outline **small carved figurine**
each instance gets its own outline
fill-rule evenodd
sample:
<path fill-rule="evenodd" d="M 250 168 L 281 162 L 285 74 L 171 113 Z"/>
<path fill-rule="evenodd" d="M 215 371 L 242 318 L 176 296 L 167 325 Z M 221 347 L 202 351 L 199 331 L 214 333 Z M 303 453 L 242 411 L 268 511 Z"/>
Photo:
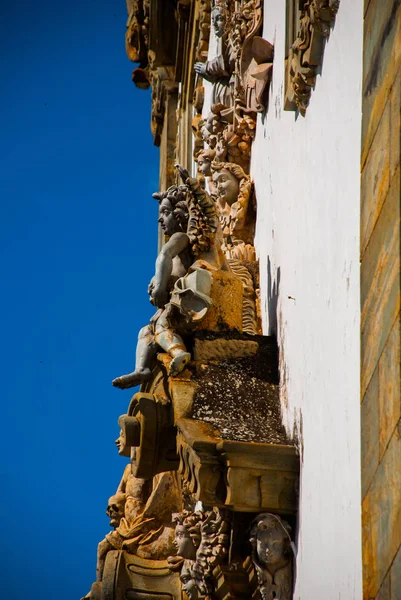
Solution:
<path fill-rule="evenodd" d="M 287 522 L 276 515 L 269 513 L 264 513 L 257 516 L 253 522 L 250 534 L 250 540 L 252 548 L 252 559 L 256 569 L 261 597 L 264 600 L 291 600 L 293 584 L 293 566 L 292 561 L 293 553 L 290 535 L 291 529 Z"/>
<path fill-rule="evenodd" d="M 234 83 L 233 75 L 235 68 L 235 58 L 227 41 L 227 30 L 228 11 L 223 0 L 215 0 L 211 14 L 211 18 L 214 31 L 218 41 L 217 57 L 204 63 L 200 62 L 195 63 L 195 71 L 202 77 L 213 84 L 212 104 L 220 104 L 227 108 L 233 107 L 234 97 L 233 91 Z"/>

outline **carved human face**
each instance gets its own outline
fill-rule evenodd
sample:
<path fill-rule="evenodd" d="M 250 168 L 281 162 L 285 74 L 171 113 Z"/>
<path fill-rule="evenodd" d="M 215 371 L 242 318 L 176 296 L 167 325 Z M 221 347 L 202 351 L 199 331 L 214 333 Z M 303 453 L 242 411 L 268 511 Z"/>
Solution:
<path fill-rule="evenodd" d="M 175 530 L 175 537 L 174 544 L 177 550 L 177 555 L 187 559 L 195 560 L 196 556 L 196 549 L 191 538 L 187 529 L 184 525 L 177 524 Z"/>
<path fill-rule="evenodd" d="M 237 179 L 231 172 L 226 169 L 222 169 L 222 170 L 215 172 L 213 176 L 213 181 L 215 184 L 219 195 L 221 199 L 225 201 L 230 206 L 237 201 L 239 192 L 239 183 Z"/>
<path fill-rule="evenodd" d="M 125 438 L 123 430 L 120 430 L 120 434 L 118 438 L 115 441 L 119 454 L 121 454 L 125 446 Z"/>
<path fill-rule="evenodd" d="M 159 208 L 159 217 L 158 221 L 160 224 L 162 229 L 167 236 L 172 236 L 175 232 L 179 230 L 179 226 L 173 212 L 173 207 L 170 201 L 166 198 L 161 201 Z"/>
<path fill-rule="evenodd" d="M 124 515 L 125 499 L 125 494 L 117 494 L 109 498 L 108 505 L 105 513 L 109 516 L 110 520 L 110 526 L 115 528 L 119 525 L 121 520 Z"/>
<path fill-rule="evenodd" d="M 202 174 L 206 176 L 210 176 L 211 174 L 211 168 L 210 170 L 211 163 L 210 159 L 209 159 L 202 155 L 201 154 L 198 158 L 198 169 Z"/>
<path fill-rule="evenodd" d="M 256 549 L 258 558 L 261 564 L 268 566 L 274 566 L 282 562 L 285 557 L 285 553 L 288 542 L 286 534 L 279 524 L 265 523 L 261 523 L 257 532 Z"/>
<path fill-rule="evenodd" d="M 216 37 L 222 37 L 224 33 L 225 25 L 225 16 L 223 8 L 215 8 L 212 12 L 212 21 Z"/>
<path fill-rule="evenodd" d="M 199 596 L 198 588 L 197 587 L 196 582 L 191 573 L 189 566 L 185 561 L 181 571 L 180 578 L 182 585 L 182 589 L 186 594 L 189 600 L 198 600 Z"/>

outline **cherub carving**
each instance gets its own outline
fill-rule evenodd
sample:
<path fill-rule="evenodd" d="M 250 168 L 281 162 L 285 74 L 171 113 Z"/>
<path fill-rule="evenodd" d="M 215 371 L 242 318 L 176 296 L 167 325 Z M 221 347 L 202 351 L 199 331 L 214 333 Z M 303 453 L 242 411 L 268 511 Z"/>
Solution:
<path fill-rule="evenodd" d="M 260 592 L 262 600 L 292 600 L 293 566 L 292 562 L 293 552 L 290 534 L 291 529 L 287 522 L 276 515 L 269 513 L 265 513 L 257 516 L 252 525 L 250 535 L 250 540 L 252 548 L 252 559 L 255 566 L 259 583 Z"/>
<path fill-rule="evenodd" d="M 171 187 L 165 192 L 152 194 L 159 202 L 159 221 L 168 240 L 162 248 L 156 261 L 156 270 L 148 289 L 151 301 L 158 309 L 148 325 L 139 331 L 136 355 L 136 367 L 134 372 L 114 379 L 113 385 L 122 389 L 129 388 L 149 380 L 152 376 L 151 369 L 155 354 L 161 350 L 169 354 L 172 359 L 169 368 L 169 374 L 175 375 L 181 372 L 190 358 L 190 353 L 186 349 L 182 335 L 197 327 L 205 317 L 211 305 L 209 294 L 211 286 L 211 270 L 228 269 L 221 247 L 221 237 L 219 233 L 219 223 L 214 202 L 196 180 L 191 178 L 185 169 L 178 167 L 184 185 Z"/>
<path fill-rule="evenodd" d="M 176 524 L 175 537 L 175 545 L 177 549 L 177 556 L 168 558 L 171 570 L 180 571 L 180 579 L 182 583 L 182 590 L 186 592 L 189 600 L 195 600 L 209 597 L 213 590 L 212 572 L 214 567 L 223 561 L 226 555 L 229 538 L 227 534 L 229 526 L 218 509 L 210 511 L 192 513 L 188 511 L 179 514 L 173 515 L 173 519 Z"/>

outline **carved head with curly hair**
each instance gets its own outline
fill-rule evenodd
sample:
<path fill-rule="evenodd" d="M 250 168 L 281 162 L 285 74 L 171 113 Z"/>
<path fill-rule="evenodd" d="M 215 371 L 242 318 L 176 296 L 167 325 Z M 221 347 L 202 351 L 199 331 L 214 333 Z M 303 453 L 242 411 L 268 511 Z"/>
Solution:
<path fill-rule="evenodd" d="M 178 186 L 174 185 L 168 188 L 165 192 L 157 192 L 152 194 L 153 198 L 157 199 L 159 203 L 159 217 L 158 221 L 165 234 L 170 237 L 177 232 L 186 232 L 187 228 L 189 215 L 187 197 L 188 191 L 187 186 L 183 185 Z"/>
<path fill-rule="evenodd" d="M 181 513 L 174 515 L 173 520 L 176 524 L 175 533 L 175 539 L 174 543 L 177 549 L 177 555 L 185 559 L 195 560 L 197 548 L 199 547 L 201 540 L 201 528 L 203 516 L 201 512 L 192 513 L 188 511 L 184 511 Z"/>

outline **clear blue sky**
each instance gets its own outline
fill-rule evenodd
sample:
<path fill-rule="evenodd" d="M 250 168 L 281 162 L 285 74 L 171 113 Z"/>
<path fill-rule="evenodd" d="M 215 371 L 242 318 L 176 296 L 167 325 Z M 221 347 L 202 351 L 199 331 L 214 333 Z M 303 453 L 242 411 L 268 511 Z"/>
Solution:
<path fill-rule="evenodd" d="M 1 284 L 1 330 L 2 404 L 0 441 L 1 513 L 1 597 L 5 599 L 76 600 L 86 593 L 95 577 L 96 545 L 109 529 L 105 510 L 107 499 L 114 492 L 126 463 L 115 450 L 114 441 L 118 434 L 117 417 L 125 411 L 132 393 L 113 389 L 111 379 L 132 369 L 137 333 L 153 313 L 146 294 L 157 251 L 157 204 L 150 196 L 158 187 L 158 153 L 150 133 L 150 94 L 136 89 L 131 81 L 132 65 L 125 56 L 124 41 L 126 10 L 124 0 L 72 0 L 64 2 L 2 1 L 0 9 L 0 192 L 2 200 L 0 243 Z"/>

